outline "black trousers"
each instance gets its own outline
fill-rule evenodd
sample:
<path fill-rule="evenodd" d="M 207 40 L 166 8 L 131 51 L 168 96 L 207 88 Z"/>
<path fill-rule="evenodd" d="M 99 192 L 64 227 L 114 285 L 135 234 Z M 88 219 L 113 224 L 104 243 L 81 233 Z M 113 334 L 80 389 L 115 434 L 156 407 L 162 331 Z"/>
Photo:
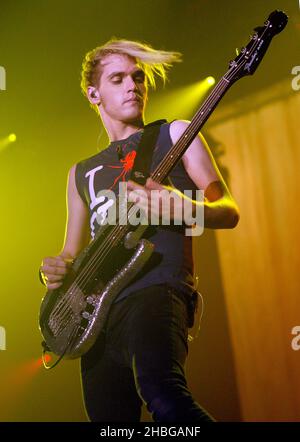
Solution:
<path fill-rule="evenodd" d="M 86 411 L 91 421 L 102 422 L 140 422 L 142 401 L 145 403 L 155 422 L 196 422 L 213 421 L 215 420 L 196 403 L 188 390 L 185 375 L 185 363 L 188 352 L 188 325 L 193 313 L 186 295 L 164 284 L 160 284 L 143 289 L 114 304 L 111 308 L 106 327 L 106 333 L 101 334 L 93 347 L 81 359 L 81 379 Z"/>

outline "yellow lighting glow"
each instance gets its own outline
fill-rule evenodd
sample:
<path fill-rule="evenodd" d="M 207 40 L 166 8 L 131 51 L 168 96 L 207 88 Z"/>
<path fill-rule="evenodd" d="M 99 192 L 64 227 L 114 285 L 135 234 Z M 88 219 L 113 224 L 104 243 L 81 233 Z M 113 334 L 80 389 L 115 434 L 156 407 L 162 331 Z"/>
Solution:
<path fill-rule="evenodd" d="M 16 141 L 16 135 L 13 133 L 9 135 L 8 138 L 9 142 L 13 142 Z"/>
<path fill-rule="evenodd" d="M 206 78 L 206 82 L 210 85 L 214 85 L 215 83 L 215 78 L 211 76 L 210 76 Z"/>

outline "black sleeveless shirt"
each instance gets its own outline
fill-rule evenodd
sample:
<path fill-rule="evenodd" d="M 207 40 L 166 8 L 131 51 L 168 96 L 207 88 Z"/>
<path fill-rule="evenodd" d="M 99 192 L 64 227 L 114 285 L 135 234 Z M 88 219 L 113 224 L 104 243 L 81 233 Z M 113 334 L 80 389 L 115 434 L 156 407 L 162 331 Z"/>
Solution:
<path fill-rule="evenodd" d="M 105 189 L 113 190 L 117 196 L 120 181 L 128 181 L 135 157 L 138 151 L 138 145 L 142 134 L 141 130 L 122 140 L 111 142 L 107 148 L 93 156 L 76 163 L 75 176 L 76 186 L 80 196 L 89 209 L 90 215 L 90 225 L 91 239 L 93 239 L 100 225 L 98 220 L 105 219 L 109 207 L 113 204 L 113 200 L 102 196 L 97 197 L 98 192 Z M 153 254 L 142 270 L 138 274 L 133 281 L 120 292 L 114 302 L 118 301 L 135 291 L 156 284 L 167 283 L 190 294 L 195 290 L 193 276 L 192 236 L 185 236 L 185 226 L 174 226 L 150 226 L 147 230 L 147 237 L 155 246 Z M 169 131 L 170 123 L 161 124 L 159 135 L 153 153 L 151 168 L 151 172 L 155 170 L 158 165 L 173 145 Z M 181 160 L 169 174 L 171 185 L 181 191 L 188 190 L 195 192 L 197 188 L 186 172 L 183 164 Z"/>

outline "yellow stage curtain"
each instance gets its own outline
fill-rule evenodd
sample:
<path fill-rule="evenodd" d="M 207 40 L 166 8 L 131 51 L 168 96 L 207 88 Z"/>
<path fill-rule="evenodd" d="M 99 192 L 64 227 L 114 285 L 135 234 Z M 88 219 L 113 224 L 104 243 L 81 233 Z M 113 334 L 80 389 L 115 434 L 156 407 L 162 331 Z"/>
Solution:
<path fill-rule="evenodd" d="M 240 207 L 241 217 L 239 224 L 234 230 L 217 230 L 216 233 L 223 286 L 235 366 L 242 418 L 246 421 L 300 421 L 300 351 L 294 351 L 291 346 L 293 327 L 300 326 L 300 210 L 299 206 L 300 188 L 300 92 L 292 91 L 291 80 L 287 79 L 265 91 L 216 111 L 207 128 L 209 134 L 224 145 L 225 152 L 222 158 L 222 166 L 230 171 L 230 188 Z"/>

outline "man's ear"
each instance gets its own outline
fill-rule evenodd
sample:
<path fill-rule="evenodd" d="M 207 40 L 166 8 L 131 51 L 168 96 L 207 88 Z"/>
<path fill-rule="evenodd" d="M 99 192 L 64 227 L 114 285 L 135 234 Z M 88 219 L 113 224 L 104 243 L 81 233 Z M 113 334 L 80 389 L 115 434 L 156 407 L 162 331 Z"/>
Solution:
<path fill-rule="evenodd" d="M 98 90 L 93 86 L 88 86 L 87 91 L 87 97 L 91 104 L 95 105 L 99 105 L 101 102 L 100 94 Z"/>

